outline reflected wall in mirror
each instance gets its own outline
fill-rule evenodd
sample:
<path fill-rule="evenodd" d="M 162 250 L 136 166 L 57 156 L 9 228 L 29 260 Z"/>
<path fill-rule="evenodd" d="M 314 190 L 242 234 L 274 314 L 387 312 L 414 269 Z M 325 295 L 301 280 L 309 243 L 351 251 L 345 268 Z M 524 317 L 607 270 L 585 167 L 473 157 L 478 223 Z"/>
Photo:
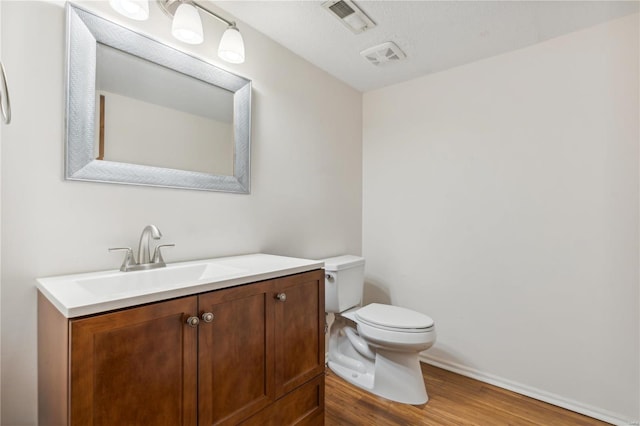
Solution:
<path fill-rule="evenodd" d="M 248 193 L 250 180 L 250 81 L 235 75 L 71 5 L 67 4 L 67 35 L 68 39 L 66 179 Z"/>
<path fill-rule="evenodd" d="M 187 170 L 223 175 L 233 175 L 233 93 L 102 44 L 97 44 L 97 75 L 96 86 L 97 94 L 96 139 L 97 158 L 103 160 Z M 131 76 L 145 76 L 142 80 Z"/>

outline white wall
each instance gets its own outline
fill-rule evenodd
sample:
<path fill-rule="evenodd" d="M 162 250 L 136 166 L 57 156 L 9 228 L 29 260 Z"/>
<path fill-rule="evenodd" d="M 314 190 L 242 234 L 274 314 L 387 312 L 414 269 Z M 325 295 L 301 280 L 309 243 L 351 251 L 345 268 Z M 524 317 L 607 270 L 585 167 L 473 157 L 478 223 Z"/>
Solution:
<path fill-rule="evenodd" d="M 367 260 L 367 300 L 387 300 L 428 314 L 435 319 L 439 342 L 427 353 L 427 358 L 463 372 L 618 422 L 640 419 L 639 410 L 639 166 L 639 74 L 638 14 L 562 37 L 538 45 L 365 94 L 363 100 L 363 253 Z"/>
<path fill-rule="evenodd" d="M 165 233 L 163 241 L 177 244 L 165 253 L 167 262 L 257 252 L 315 258 L 344 253 L 361 253 L 362 120 L 361 95 L 273 42 L 239 22 L 246 45 L 247 63 L 233 67 L 215 61 L 216 44 L 225 26 L 207 20 L 205 34 L 211 43 L 194 52 L 208 55 L 211 61 L 253 80 L 252 194 L 246 195 L 63 181 L 63 135 L 64 11 L 59 4 L 24 2 L 2 2 L 2 58 L 12 73 L 13 124 L 3 129 L 2 176 L 2 420 L 2 425 L 32 425 L 36 423 L 36 277 L 117 268 L 121 262 L 120 255 L 106 252 L 108 247 L 127 245 L 134 246 L 144 225 L 154 223 Z M 126 25 L 162 25 L 163 31 L 153 35 L 169 40 L 169 21 L 151 1 L 151 23 Z M 107 5 L 90 2 L 90 6 L 110 11 Z"/>

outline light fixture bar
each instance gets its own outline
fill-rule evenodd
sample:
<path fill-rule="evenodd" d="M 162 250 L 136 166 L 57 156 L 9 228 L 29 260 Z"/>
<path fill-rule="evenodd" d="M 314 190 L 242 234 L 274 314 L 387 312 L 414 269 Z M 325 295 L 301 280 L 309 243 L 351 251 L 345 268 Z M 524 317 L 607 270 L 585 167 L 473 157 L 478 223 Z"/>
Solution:
<path fill-rule="evenodd" d="M 173 18 L 178 7 L 184 1 L 180 0 L 158 0 L 158 3 L 161 9 L 171 18 Z M 194 1 L 185 1 L 188 3 L 212 16 L 229 26 L 235 25 L 235 23 L 224 18 L 215 13 Z"/>
<path fill-rule="evenodd" d="M 192 0 L 192 4 L 197 8 L 205 12 L 221 21 L 229 26 L 235 26 L 235 22 L 230 21 L 222 17 L 206 8 L 199 4 L 193 1 Z"/>

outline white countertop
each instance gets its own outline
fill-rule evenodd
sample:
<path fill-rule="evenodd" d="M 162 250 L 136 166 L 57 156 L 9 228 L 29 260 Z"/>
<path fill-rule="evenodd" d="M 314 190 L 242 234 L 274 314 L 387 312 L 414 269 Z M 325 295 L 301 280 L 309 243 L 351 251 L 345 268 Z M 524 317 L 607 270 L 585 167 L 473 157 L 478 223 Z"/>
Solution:
<path fill-rule="evenodd" d="M 143 271 L 123 272 L 115 270 L 42 278 L 37 279 L 37 289 L 67 318 L 71 318 L 104 312 L 117 309 L 215 290 L 322 268 L 322 261 L 262 254 L 245 255 L 168 264 L 166 268 Z"/>

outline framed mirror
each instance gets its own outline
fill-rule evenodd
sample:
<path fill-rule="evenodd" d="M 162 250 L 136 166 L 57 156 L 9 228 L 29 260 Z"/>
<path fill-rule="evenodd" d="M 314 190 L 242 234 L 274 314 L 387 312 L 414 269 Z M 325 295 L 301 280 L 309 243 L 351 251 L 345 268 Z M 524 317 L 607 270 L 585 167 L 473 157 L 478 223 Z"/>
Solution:
<path fill-rule="evenodd" d="M 243 78 L 67 3 L 66 10 L 67 24 L 66 123 L 65 179 L 74 180 L 244 193 L 250 191 L 251 82 Z"/>

